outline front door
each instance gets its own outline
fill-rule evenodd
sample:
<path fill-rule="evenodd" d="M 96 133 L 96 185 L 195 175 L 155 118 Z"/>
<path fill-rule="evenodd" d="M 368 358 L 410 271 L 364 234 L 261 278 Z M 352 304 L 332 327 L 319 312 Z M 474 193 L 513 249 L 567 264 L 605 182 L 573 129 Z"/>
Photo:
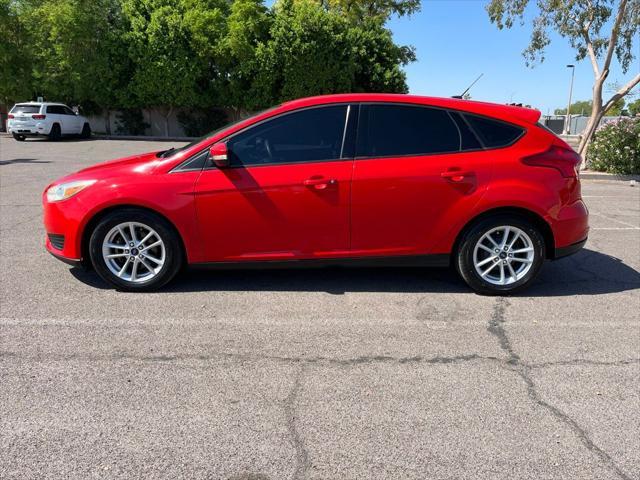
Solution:
<path fill-rule="evenodd" d="M 226 140 L 231 163 L 229 167 L 220 169 L 212 167 L 203 171 L 195 186 L 196 205 L 206 262 L 302 259 L 345 255 L 349 248 L 349 208 L 352 168 L 352 159 L 344 159 L 342 146 L 349 109 L 345 104 L 304 109 L 269 119 L 236 134 Z"/>

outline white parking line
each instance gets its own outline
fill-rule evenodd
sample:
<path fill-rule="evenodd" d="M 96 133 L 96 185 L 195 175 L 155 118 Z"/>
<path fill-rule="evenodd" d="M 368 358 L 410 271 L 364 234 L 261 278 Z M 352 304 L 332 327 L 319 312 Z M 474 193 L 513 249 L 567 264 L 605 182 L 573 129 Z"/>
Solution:
<path fill-rule="evenodd" d="M 617 230 L 640 230 L 640 227 L 591 227 L 590 230 Z"/>
<path fill-rule="evenodd" d="M 598 212 L 592 211 L 588 212 L 592 215 L 594 215 L 599 216 L 608 220 L 624 225 L 628 227 L 638 228 L 640 228 L 635 225 L 622 221 L 615 219 Z"/>

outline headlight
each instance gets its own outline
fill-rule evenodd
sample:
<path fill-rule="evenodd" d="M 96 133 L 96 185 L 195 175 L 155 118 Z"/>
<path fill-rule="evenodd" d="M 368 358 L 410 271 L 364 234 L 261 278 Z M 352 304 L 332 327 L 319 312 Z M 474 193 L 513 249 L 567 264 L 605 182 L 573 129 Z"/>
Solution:
<path fill-rule="evenodd" d="M 50 187 L 47 191 L 46 195 L 49 202 L 55 202 L 65 200 L 76 194 L 87 187 L 90 186 L 96 182 L 96 180 L 82 180 L 72 182 L 64 183 Z"/>

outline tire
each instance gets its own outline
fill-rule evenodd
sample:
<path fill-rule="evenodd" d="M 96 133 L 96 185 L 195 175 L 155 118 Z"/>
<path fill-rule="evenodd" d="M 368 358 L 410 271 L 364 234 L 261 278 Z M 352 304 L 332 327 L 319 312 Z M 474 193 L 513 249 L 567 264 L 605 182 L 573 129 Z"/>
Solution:
<path fill-rule="evenodd" d="M 85 123 L 82 130 L 81 134 L 81 138 L 85 139 L 89 139 L 91 136 L 91 129 L 89 124 L 87 123 Z"/>
<path fill-rule="evenodd" d="M 127 208 L 110 213 L 103 218 L 92 232 L 89 243 L 89 251 L 91 262 L 98 275 L 121 291 L 139 292 L 156 290 L 168 283 L 180 270 L 184 262 L 180 238 L 171 225 L 161 217 L 148 211 L 131 208 Z M 133 226 L 137 242 L 132 242 L 131 226 Z M 150 234 L 149 241 L 140 242 Z M 115 255 L 108 259 L 106 255 Z"/>
<path fill-rule="evenodd" d="M 58 141 L 61 137 L 61 130 L 60 125 L 56 123 L 56 124 L 53 125 L 49 134 L 49 139 L 52 141 Z"/>
<path fill-rule="evenodd" d="M 535 279 L 545 261 L 545 244 L 543 236 L 537 227 L 523 217 L 512 215 L 497 215 L 480 221 L 474 225 L 464 234 L 455 257 L 456 269 L 468 285 L 478 293 L 486 295 L 506 295 L 520 291 L 528 287 Z M 508 240 L 504 243 L 505 232 Z"/>
<path fill-rule="evenodd" d="M 13 138 L 17 141 L 21 141 L 21 142 L 26 140 L 26 137 L 24 135 L 20 135 L 15 133 L 13 133 Z"/>

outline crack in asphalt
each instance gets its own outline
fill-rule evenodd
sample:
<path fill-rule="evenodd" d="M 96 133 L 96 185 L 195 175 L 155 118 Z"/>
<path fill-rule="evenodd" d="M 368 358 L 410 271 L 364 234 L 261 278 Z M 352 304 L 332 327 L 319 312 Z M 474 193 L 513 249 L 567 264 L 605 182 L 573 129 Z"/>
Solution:
<path fill-rule="evenodd" d="M 549 411 L 554 417 L 567 425 L 576 435 L 589 451 L 593 452 L 608 468 L 612 470 L 623 480 L 631 480 L 630 476 L 625 473 L 615 462 L 609 454 L 594 443 L 587 431 L 580 426 L 573 418 L 558 408 L 542 399 L 530 374 L 531 366 L 521 360 L 514 350 L 504 327 L 506 309 L 509 305 L 508 299 L 501 297 L 496 300 L 487 330 L 498 339 L 501 348 L 508 356 L 507 364 L 511 365 L 510 369 L 520 376 L 526 384 L 527 394 L 533 402 Z"/>
<path fill-rule="evenodd" d="M 627 359 L 611 361 L 601 361 L 585 359 L 572 359 L 560 361 L 539 363 L 535 364 L 528 364 L 529 369 L 543 368 L 557 366 L 589 365 L 592 366 L 622 366 L 636 364 L 640 364 L 640 359 Z"/>
<path fill-rule="evenodd" d="M 296 364 L 325 364 L 339 366 L 352 366 L 381 363 L 389 363 L 406 364 L 417 363 L 433 365 L 444 364 L 455 364 L 473 361 L 486 361 L 510 365 L 526 365 L 513 351 L 502 326 L 498 323 L 492 320 L 489 325 L 488 330 L 500 339 L 501 346 L 507 349 L 508 355 L 506 360 L 493 356 L 484 356 L 476 354 L 465 354 L 461 355 L 425 357 L 420 355 L 403 357 L 397 357 L 381 355 L 371 356 L 362 356 L 349 358 L 313 357 L 295 357 L 264 355 L 252 355 L 224 352 L 209 355 L 201 354 L 193 354 L 171 355 L 167 354 L 149 355 L 135 355 L 123 353 L 107 355 L 85 354 L 70 354 L 66 355 L 41 353 L 32 355 L 10 351 L 0 351 L 0 358 L 15 358 L 45 361 L 111 361 L 128 360 L 150 362 L 174 362 L 194 360 L 206 362 L 227 359 L 242 361 L 273 361 Z M 527 368 L 534 369 L 558 366 L 587 365 L 615 367 L 636 364 L 640 364 L 640 358 L 634 358 L 609 361 L 603 361 L 584 359 L 572 359 L 532 364 L 526 364 Z"/>
<path fill-rule="evenodd" d="M 296 467 L 292 476 L 293 480 L 299 480 L 306 478 L 306 472 L 310 465 L 309 455 L 299 431 L 296 426 L 296 409 L 295 404 L 297 400 L 301 385 L 302 380 L 305 374 L 306 365 L 303 364 L 297 373 L 291 390 L 285 400 L 284 405 L 284 411 L 286 420 L 286 424 L 296 453 L 295 457 L 296 461 Z"/>

